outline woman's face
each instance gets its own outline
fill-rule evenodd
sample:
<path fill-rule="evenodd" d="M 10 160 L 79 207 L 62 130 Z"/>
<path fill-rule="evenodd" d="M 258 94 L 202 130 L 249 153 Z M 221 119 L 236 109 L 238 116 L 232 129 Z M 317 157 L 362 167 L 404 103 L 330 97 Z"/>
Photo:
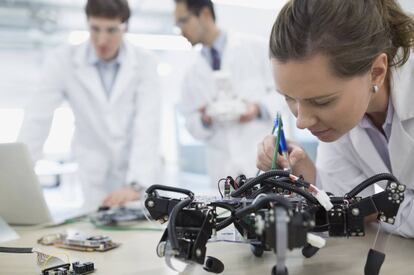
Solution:
<path fill-rule="evenodd" d="M 371 76 L 369 72 L 361 76 L 349 78 L 340 78 L 334 75 L 330 67 L 328 58 L 320 54 L 303 61 L 289 61 L 285 63 L 280 63 L 276 59 L 272 59 L 273 74 L 277 91 L 284 96 L 290 109 L 297 119 L 296 126 L 301 129 L 307 129 L 320 140 L 326 142 L 331 142 L 338 139 L 357 125 L 364 115 L 368 108 L 373 93 Z"/>

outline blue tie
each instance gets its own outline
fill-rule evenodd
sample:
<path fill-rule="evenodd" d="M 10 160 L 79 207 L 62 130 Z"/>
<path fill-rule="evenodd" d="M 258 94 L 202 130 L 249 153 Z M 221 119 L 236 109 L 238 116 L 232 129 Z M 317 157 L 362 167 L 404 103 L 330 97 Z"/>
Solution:
<path fill-rule="evenodd" d="M 221 64 L 219 53 L 216 49 L 212 47 L 210 51 L 211 51 L 212 63 L 212 69 L 216 71 L 216 70 L 220 70 L 220 64 L 221 66 L 220 62 Z"/>

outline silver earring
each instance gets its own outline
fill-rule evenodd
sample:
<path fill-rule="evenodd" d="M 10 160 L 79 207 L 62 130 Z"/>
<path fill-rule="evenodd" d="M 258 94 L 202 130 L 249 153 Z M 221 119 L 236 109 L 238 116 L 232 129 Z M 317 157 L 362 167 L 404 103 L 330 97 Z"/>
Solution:
<path fill-rule="evenodd" d="M 379 91 L 379 87 L 377 85 L 373 85 L 373 92 L 376 93 Z"/>

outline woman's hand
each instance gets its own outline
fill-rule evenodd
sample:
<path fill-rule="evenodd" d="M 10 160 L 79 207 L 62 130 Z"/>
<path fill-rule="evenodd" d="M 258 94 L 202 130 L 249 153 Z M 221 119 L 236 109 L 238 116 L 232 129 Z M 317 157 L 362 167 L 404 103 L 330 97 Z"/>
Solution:
<path fill-rule="evenodd" d="M 286 160 L 283 156 L 279 154 L 277 161 L 278 167 L 282 167 L 282 169 L 290 167 L 292 171 L 292 174 L 297 175 L 297 176 L 302 175 L 307 182 L 314 184 L 316 176 L 316 168 L 313 162 L 309 157 L 305 151 L 297 144 L 293 142 L 288 140 L 287 143 L 289 156 L 289 160 Z M 275 136 L 271 135 L 267 135 L 261 143 L 258 144 L 257 165 L 258 168 L 263 171 L 267 171 L 271 169 L 272 161 L 274 153 L 275 147 Z"/>

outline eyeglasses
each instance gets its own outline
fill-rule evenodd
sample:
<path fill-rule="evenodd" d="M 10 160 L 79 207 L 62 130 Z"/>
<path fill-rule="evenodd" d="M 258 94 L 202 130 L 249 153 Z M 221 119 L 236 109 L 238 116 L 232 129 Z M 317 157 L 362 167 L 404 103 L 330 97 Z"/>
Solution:
<path fill-rule="evenodd" d="M 176 26 L 181 28 L 182 27 L 186 24 L 187 24 L 190 19 L 190 18 L 194 15 L 190 13 L 190 14 L 187 15 L 187 16 L 180 18 L 178 18 L 176 22 Z"/>
<path fill-rule="evenodd" d="M 109 36 L 115 36 L 126 30 L 126 23 L 122 23 L 122 24 L 113 27 L 103 28 L 100 27 L 95 25 L 89 25 L 89 29 L 92 36 L 97 36 L 101 34 L 101 33 L 105 33 Z"/>

